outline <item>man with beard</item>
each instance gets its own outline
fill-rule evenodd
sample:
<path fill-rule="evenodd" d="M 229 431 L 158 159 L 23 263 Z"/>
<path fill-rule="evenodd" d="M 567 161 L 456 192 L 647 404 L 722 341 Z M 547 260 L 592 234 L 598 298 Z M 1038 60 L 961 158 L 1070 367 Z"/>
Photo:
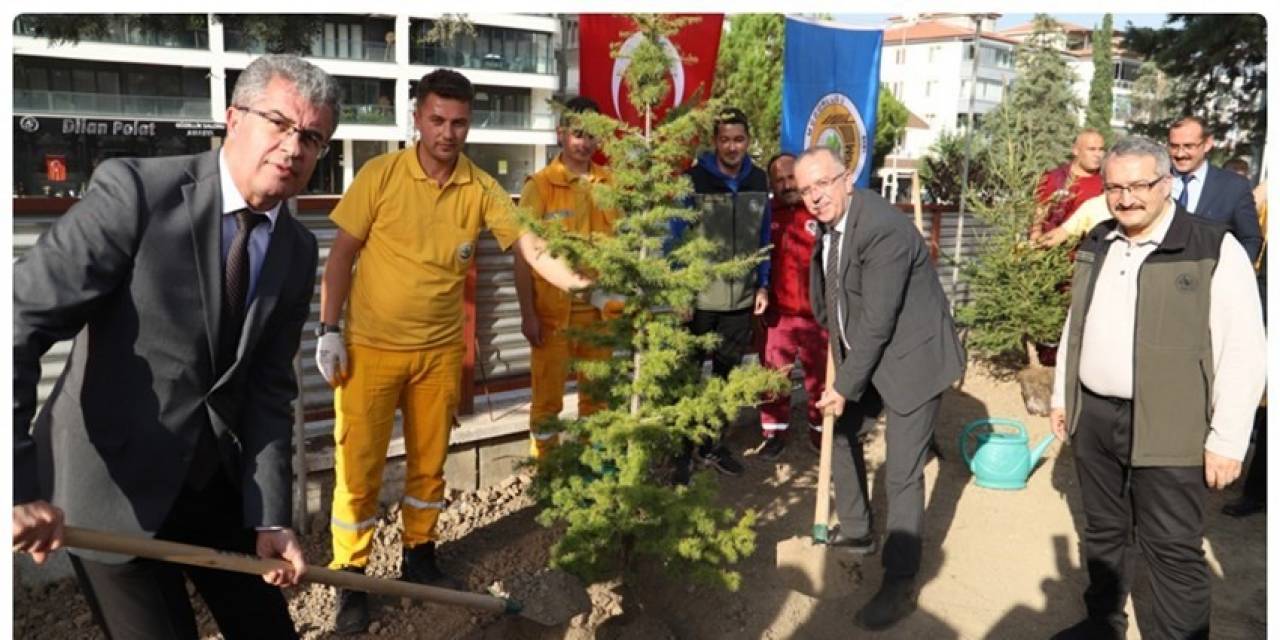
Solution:
<path fill-rule="evenodd" d="M 783 152 L 771 159 L 767 166 L 772 192 L 770 237 L 772 241 L 769 304 L 762 320 L 766 328 L 765 347 L 762 356 L 764 366 L 788 373 L 798 358 L 803 368 L 806 393 L 809 443 L 816 449 L 819 445 L 822 418 L 816 404 L 825 386 L 827 332 L 814 318 L 809 299 L 809 268 L 814 246 L 820 234 L 819 222 L 804 206 L 796 186 L 795 173 L 795 155 Z M 775 460 L 784 451 L 791 414 L 790 393 L 784 392 L 771 397 L 760 409 L 763 443 L 757 455 L 766 460 Z"/>
<path fill-rule="evenodd" d="M 673 218 L 666 249 L 670 250 L 687 231 L 718 243 L 718 253 L 711 259 L 723 261 L 751 255 L 769 244 L 768 178 L 752 161 L 748 153 L 751 138 L 749 121 L 741 110 L 729 107 L 717 114 L 712 129 L 713 150 L 698 157 L 696 164 L 686 172 L 693 184 L 692 206 L 700 210 L 700 217 L 693 225 Z M 767 260 L 737 278 L 714 281 L 698 296 L 688 326 L 693 335 L 718 334 L 721 340 L 711 353 L 713 375 L 724 379 L 753 347 L 752 314 L 761 315 L 768 305 L 769 264 Z M 745 469 L 722 442 L 723 430 L 720 436 L 698 444 L 677 460 L 677 482 L 687 481 L 692 454 L 724 475 L 740 475 Z M 694 353 L 691 364 L 700 372 L 707 353 Z"/>
<path fill-rule="evenodd" d="M 1154 141 L 1135 136 L 1116 143 L 1103 164 L 1104 189 L 1113 218 L 1091 230 L 1077 252 L 1071 305 L 1063 332 L 1065 350 L 1057 365 L 1050 420 L 1054 434 L 1073 448 L 1085 518 L 1083 549 L 1090 582 L 1085 592 L 1086 619 L 1058 634 L 1056 638 L 1125 638 L 1134 544 L 1148 564 L 1155 636 L 1165 638 L 1208 638 L 1210 634 L 1210 574 L 1202 551 L 1207 489 L 1222 489 L 1239 476 L 1254 412 L 1266 381 L 1265 341 L 1260 304 L 1248 255 L 1226 228 L 1192 215 L 1172 199 L 1169 152 Z"/>

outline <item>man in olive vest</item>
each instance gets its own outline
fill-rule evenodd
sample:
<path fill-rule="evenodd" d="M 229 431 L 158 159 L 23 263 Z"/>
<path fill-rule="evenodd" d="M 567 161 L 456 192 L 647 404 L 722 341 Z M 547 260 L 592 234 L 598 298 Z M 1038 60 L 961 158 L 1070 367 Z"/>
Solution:
<path fill-rule="evenodd" d="M 1128 621 L 1124 609 L 1131 582 L 1132 541 L 1149 564 L 1156 637 L 1209 638 L 1210 576 L 1202 547 L 1207 489 L 1222 489 L 1238 477 L 1248 444 L 1253 413 L 1265 385 L 1265 340 L 1260 303 L 1247 252 L 1225 227 L 1192 215 L 1171 199 L 1170 158 L 1164 146 L 1137 136 L 1116 143 L 1103 163 L 1104 192 L 1113 218 L 1088 232 L 1077 253 L 1071 305 L 1063 335 L 1065 357 L 1058 358 L 1050 419 L 1054 434 L 1072 445 L 1086 520 L 1083 545 L 1090 583 L 1084 595 L 1088 617 L 1054 638 L 1124 638 Z"/>

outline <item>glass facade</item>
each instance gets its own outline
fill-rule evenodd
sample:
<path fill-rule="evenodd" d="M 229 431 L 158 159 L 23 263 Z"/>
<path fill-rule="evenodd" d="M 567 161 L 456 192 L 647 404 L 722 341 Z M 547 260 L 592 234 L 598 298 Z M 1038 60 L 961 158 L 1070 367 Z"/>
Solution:
<path fill-rule="evenodd" d="M 531 113 L 532 101 L 531 92 L 528 88 L 475 85 L 475 98 L 472 104 L 472 128 L 520 130 L 538 130 L 549 131 L 555 129 L 554 115 L 548 114 L 539 114 Z M 416 98 L 417 81 L 410 81 L 409 86 L 409 96 L 407 104 L 413 105 Z"/>
<path fill-rule="evenodd" d="M 508 192 L 515 194 L 520 192 L 527 176 L 534 174 L 535 147 L 525 145 L 468 144 L 465 150 L 466 156 L 491 176 Z"/>
<path fill-rule="evenodd" d="M 417 64 L 554 75 L 556 71 L 552 40 L 553 34 L 475 24 L 473 34 L 461 33 L 450 42 L 428 43 L 426 37 L 433 25 L 433 20 L 412 20 L 410 30 L 413 35 L 410 51 L 410 63 Z"/>
<path fill-rule="evenodd" d="M 313 35 L 308 57 L 387 62 L 394 62 L 394 21 L 389 19 L 334 15 L 325 17 L 325 22 L 319 31 Z M 226 50 L 253 53 L 265 53 L 265 48 L 262 42 L 242 30 L 228 29 L 224 31 L 224 46 Z"/>
<path fill-rule="evenodd" d="M 342 90 L 342 106 L 341 123 L 350 124 L 395 125 L 395 114 L 393 100 L 395 93 L 395 81 L 388 79 L 349 77 L 337 76 L 337 81 Z"/>
<path fill-rule="evenodd" d="M 81 34 L 81 41 L 90 42 L 198 49 L 208 49 L 208 22 L 206 14 L 158 14 L 149 16 L 146 23 L 137 16 L 104 14 L 95 16 L 99 21 L 99 30 L 86 31 Z M 14 35 L 40 37 L 45 36 L 38 27 L 38 17 L 31 14 L 16 17 L 14 24 Z M 153 28 L 163 24 L 169 28 Z"/>
<path fill-rule="evenodd" d="M 14 113 L 53 113 L 104 116 L 132 116 L 145 117 L 207 119 L 211 118 L 210 89 L 206 70 L 198 68 L 14 56 Z"/>

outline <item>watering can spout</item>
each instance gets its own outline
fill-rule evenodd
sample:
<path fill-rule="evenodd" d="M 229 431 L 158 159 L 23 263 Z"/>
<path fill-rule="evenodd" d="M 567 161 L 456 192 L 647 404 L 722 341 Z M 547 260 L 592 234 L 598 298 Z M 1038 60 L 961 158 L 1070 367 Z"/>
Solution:
<path fill-rule="evenodd" d="M 1032 466 L 1042 457 L 1049 446 L 1055 439 L 1054 435 L 1050 434 L 1045 436 L 1043 440 L 1031 451 L 1030 458 Z"/>

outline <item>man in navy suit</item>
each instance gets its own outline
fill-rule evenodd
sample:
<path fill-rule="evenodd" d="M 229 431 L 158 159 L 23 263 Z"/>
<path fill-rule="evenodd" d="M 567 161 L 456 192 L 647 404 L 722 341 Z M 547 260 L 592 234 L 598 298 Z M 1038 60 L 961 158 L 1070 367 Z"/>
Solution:
<path fill-rule="evenodd" d="M 1235 173 L 1211 166 L 1206 159 L 1215 142 L 1208 131 L 1205 120 L 1197 116 L 1185 116 L 1174 122 L 1168 131 L 1168 147 L 1174 170 L 1171 195 L 1176 202 L 1194 215 L 1225 224 L 1245 249 L 1251 262 L 1257 259 L 1262 243 L 1262 237 L 1249 181 Z"/>

